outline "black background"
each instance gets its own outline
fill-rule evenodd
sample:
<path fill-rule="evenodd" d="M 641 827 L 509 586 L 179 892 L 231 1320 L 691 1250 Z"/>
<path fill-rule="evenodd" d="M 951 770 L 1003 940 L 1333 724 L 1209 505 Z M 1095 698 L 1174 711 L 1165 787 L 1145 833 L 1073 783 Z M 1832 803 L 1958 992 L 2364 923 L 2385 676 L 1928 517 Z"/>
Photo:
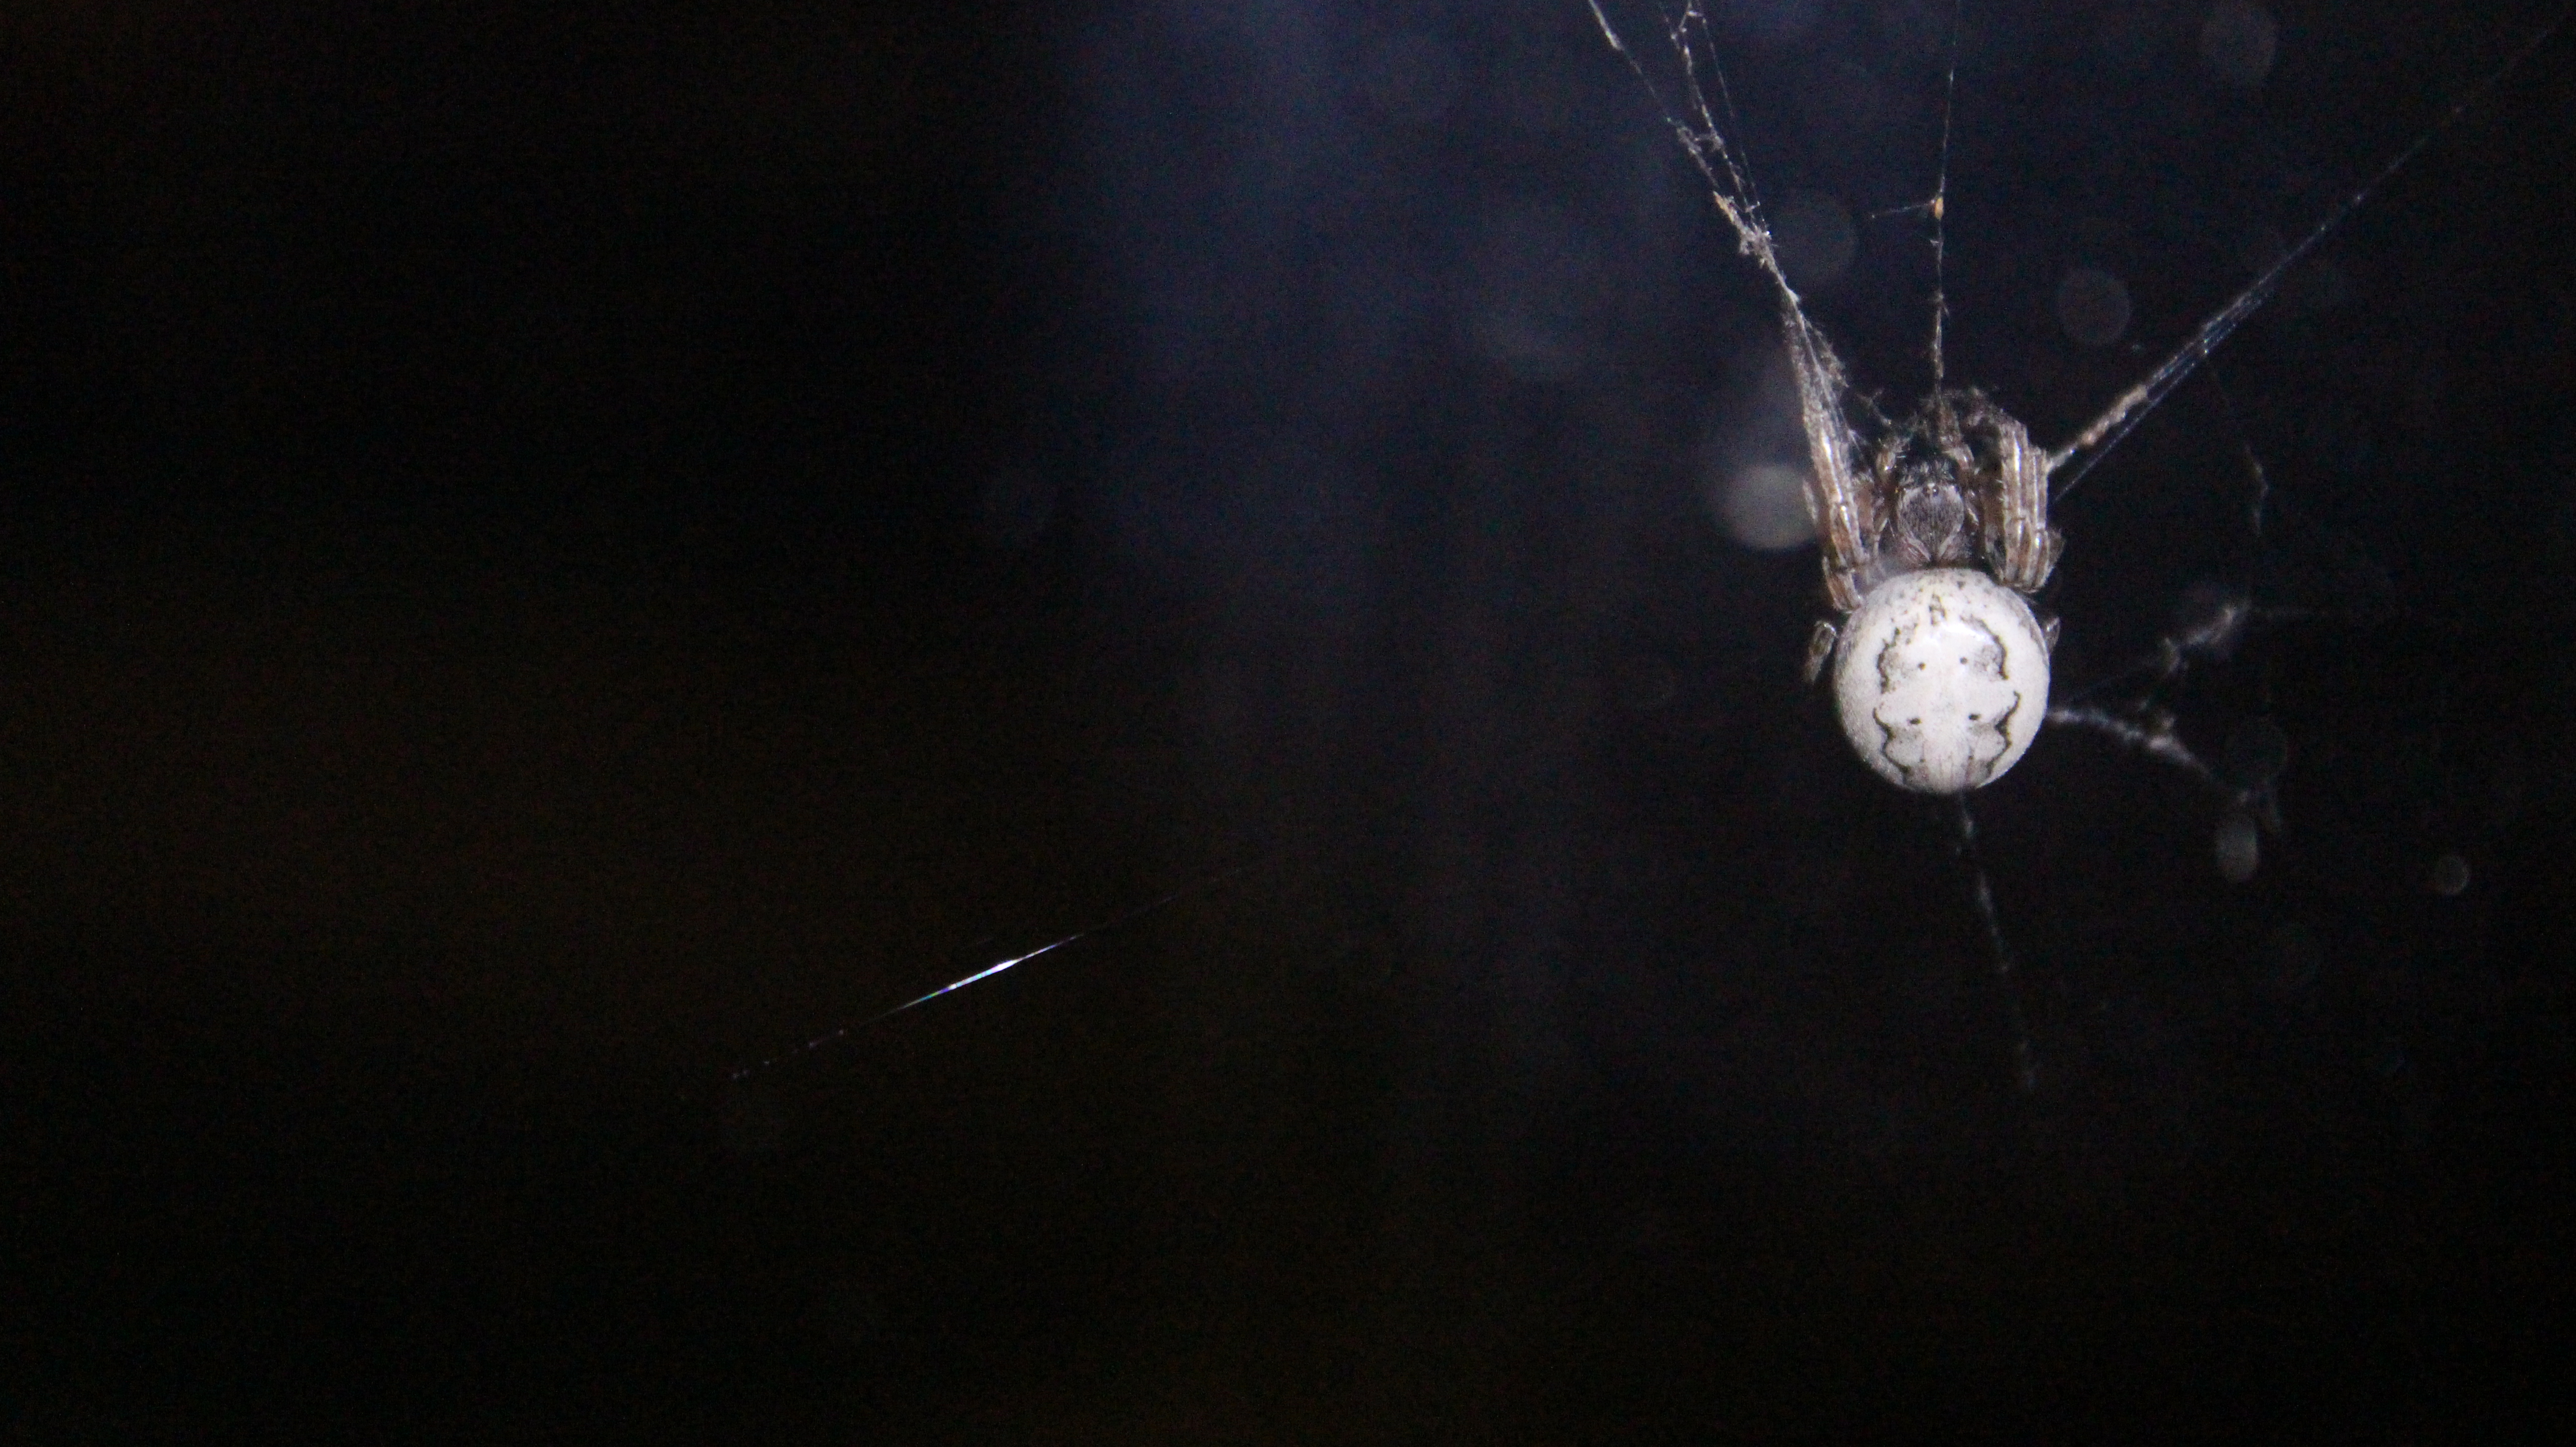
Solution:
<path fill-rule="evenodd" d="M 2027 1097 L 1948 817 L 1861 771 L 1796 671 L 1819 600 L 1812 556 L 1734 546 L 1701 497 L 1714 429 L 1778 342 L 1765 294 L 1580 0 L 1439 6 L 189 5 L 18 5 L 0 25 L 0 1119 L 7 1174 L 0 1420 L 18 1440 L 398 1439 L 1515 1441 L 2277 1424 L 2343 1437 L 2439 1441 L 2567 1403 L 2570 718 L 2570 37 L 2445 136 L 2063 507 L 2061 692 L 2114 674 L 2206 583 L 2251 584 L 2263 622 L 2175 694 L 2187 737 L 2215 758 L 2257 718 L 2288 736 L 2282 832 L 2243 886 L 2212 864 L 2221 803 L 2184 776 L 2061 729 L 1975 803 L 2041 1074 Z M 2251 94 L 2210 77 L 2198 4 L 1969 5 L 1949 191 L 1952 369 L 2061 440 L 2545 19 L 2544 7 L 2282 4 L 2277 65 Z M 1938 166 L 1946 5 L 1736 6 L 1720 29 L 1742 133 L 1765 188 L 1831 193 L 1862 217 L 1856 262 L 1812 308 L 1891 411 L 1919 394 L 1930 263 L 1917 203 Z M 781 1059 L 799 1042 L 1197 881 L 1195 893 L 921 1010 Z M 2137 315 L 2113 347 L 2068 342 L 2050 300 L 2074 265 L 2122 277 Z M 2244 524 L 2249 451 L 2282 502 L 2259 539 Z"/>

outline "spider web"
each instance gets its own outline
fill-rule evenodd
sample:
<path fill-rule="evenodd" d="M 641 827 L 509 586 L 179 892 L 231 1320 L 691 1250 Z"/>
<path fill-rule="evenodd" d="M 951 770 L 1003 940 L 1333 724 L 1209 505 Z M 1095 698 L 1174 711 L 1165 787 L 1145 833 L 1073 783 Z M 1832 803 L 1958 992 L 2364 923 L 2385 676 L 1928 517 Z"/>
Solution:
<path fill-rule="evenodd" d="M 2253 626 L 2326 618 L 2360 622 L 2388 614 L 2393 593 L 2385 573 L 2363 551 L 2273 499 L 2258 456 L 2244 448 L 2252 496 L 2244 516 L 2255 551 L 2240 582 L 2211 586 L 2139 662 L 2114 672 L 2051 709 L 2049 722 L 2090 729 L 2191 775 L 2224 801 L 2213 849 L 2220 874 L 2241 883 L 2259 867 L 2262 837 L 2283 830 L 2275 787 L 2288 756 L 2280 728 L 2259 716 L 2239 729 L 2216 766 L 2187 743 L 2163 697 L 2197 662 L 2227 658 Z M 1860 450 L 1851 415 L 1857 409 L 1884 431 L 1886 418 L 1850 390 L 1841 361 L 1809 317 L 1783 263 L 1741 140 L 1743 133 L 1704 0 L 1653 8 L 1676 78 L 1659 81 L 1599 0 L 1586 1 L 1602 37 L 1629 68 L 1698 170 L 1721 217 L 1774 291 L 1814 469 L 1807 482 L 1810 518 L 1831 556 L 1855 560 L 1868 553 L 1849 467 Z M 2564 23 L 2563 10 L 2530 34 L 2340 198 L 2298 238 L 2064 445 L 2044 454 L 2051 501 L 2063 498 L 2276 294 L 2291 275 L 2388 183 L 2524 65 Z M 2025 1093 L 2036 1089 L 2039 1074 L 2018 984 L 2019 968 L 1979 852 L 1975 819 L 1962 798 L 1955 809 L 1956 844 L 2012 1025 L 2015 1079 Z M 1953 9 L 1937 186 L 1918 208 L 1930 218 L 1934 267 L 1929 354 L 1933 410 L 1943 407 L 1947 190 L 1959 18 Z"/>
<path fill-rule="evenodd" d="M 1752 171 L 1740 145 L 1728 138 L 1742 133 L 1704 0 L 1654 8 L 1679 77 L 1674 83 L 1659 83 L 1598 0 L 1585 0 L 1605 40 L 1630 68 L 1705 180 L 1716 208 L 1777 293 L 1806 427 L 1819 473 L 1845 479 L 1859 446 L 1845 408 L 1856 406 L 1882 431 L 1887 422 L 1864 395 L 1852 393 L 1844 368 L 1823 333 L 1810 321 L 1781 263 Z M 2066 443 L 2046 454 L 2052 502 L 2068 495 L 2147 417 L 2277 294 L 2286 280 L 2386 185 L 2521 69 L 2561 29 L 2570 11 L 2562 9 L 2523 39 L 2508 55 L 2453 98 L 2434 119 L 2341 198 L 2238 293 L 2209 316 L 2140 381 L 2119 395 Z M 1953 7 L 1938 173 L 1934 194 L 1916 207 L 1931 217 L 1934 275 L 1928 357 L 1936 406 L 1945 386 L 1946 244 L 1945 218 L 1960 14 Z M 1858 534 L 1847 504 L 1814 492 L 1818 528 L 1840 539 Z"/>

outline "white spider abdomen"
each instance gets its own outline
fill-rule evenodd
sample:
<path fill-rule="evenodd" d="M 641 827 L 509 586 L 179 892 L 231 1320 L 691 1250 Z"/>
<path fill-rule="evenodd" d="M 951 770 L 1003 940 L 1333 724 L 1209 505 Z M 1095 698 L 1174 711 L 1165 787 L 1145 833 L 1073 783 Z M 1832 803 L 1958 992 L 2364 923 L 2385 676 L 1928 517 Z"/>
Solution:
<path fill-rule="evenodd" d="M 1910 791 L 1950 796 L 1983 786 L 2009 770 L 2029 747 L 2046 714 L 2049 685 L 2048 649 L 2027 601 L 1982 572 L 1966 569 L 1929 569 L 1897 575 L 1873 589 L 1843 624 L 1833 673 L 1838 715 L 1857 753 L 1879 775 Z"/>

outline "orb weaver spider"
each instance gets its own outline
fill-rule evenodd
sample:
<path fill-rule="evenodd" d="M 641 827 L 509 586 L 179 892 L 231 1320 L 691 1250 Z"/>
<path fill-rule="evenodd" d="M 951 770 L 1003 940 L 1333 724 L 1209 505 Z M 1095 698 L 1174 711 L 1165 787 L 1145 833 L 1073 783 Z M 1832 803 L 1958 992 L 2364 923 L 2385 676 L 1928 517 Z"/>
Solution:
<path fill-rule="evenodd" d="M 1851 385 L 1830 341 L 1804 310 L 1742 151 L 1720 127 L 1701 73 L 1724 85 L 1703 0 L 1657 10 L 1683 79 L 1678 110 L 1597 0 L 1586 0 L 1603 37 L 1632 69 L 1706 182 L 1715 207 L 1775 293 L 1809 464 L 1803 493 L 1834 618 L 1816 623 L 1804 669 L 1811 684 L 1830 669 L 1837 716 L 1857 756 L 1884 780 L 1915 793 L 1957 797 L 1996 781 L 2022 758 L 2045 721 L 2091 727 L 2212 781 L 2216 777 L 2157 715 L 2050 706 L 2050 658 L 2060 629 L 2031 606 L 2059 563 L 2065 539 L 2049 520 L 2050 503 L 2066 494 L 2279 290 L 2287 277 L 2391 179 L 2553 36 L 2563 16 L 2543 26 L 2369 176 L 2062 447 L 2035 446 L 2026 427 L 1978 388 L 1951 386 L 1945 374 L 1943 260 L 1949 138 L 1945 107 L 1941 183 L 1923 208 L 1934 223 L 1930 390 L 1913 414 L 1893 423 Z M 2169 634 L 2159 648 L 2177 668 L 2195 640 Z M 1956 91 L 1956 18 L 1948 84 Z"/>

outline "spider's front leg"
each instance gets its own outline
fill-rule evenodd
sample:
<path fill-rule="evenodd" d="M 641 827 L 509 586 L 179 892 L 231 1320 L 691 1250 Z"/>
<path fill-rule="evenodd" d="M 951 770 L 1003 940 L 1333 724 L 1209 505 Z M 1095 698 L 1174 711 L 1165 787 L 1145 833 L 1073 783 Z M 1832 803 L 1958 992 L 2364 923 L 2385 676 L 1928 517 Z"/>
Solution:
<path fill-rule="evenodd" d="M 1822 570 L 1829 597 L 1838 613 L 1847 615 L 1860 608 L 1876 555 L 1878 518 L 1875 500 L 1854 475 L 1854 456 L 1860 448 L 1845 412 L 1847 389 L 1839 362 L 1826 339 L 1807 322 L 1791 293 L 1783 298 L 1783 331 L 1800 400 L 1801 422 L 1811 460 L 1805 496 L 1809 518 L 1820 543 Z"/>
<path fill-rule="evenodd" d="M 1980 458 L 1978 508 L 1981 547 L 1988 569 L 1997 581 L 2027 597 L 2036 594 L 2052 573 L 2063 547 L 2063 536 L 2048 523 L 2049 482 L 2048 455 L 2032 445 L 2025 426 L 1979 393 L 1969 392 L 1960 399 L 1960 421 Z"/>

